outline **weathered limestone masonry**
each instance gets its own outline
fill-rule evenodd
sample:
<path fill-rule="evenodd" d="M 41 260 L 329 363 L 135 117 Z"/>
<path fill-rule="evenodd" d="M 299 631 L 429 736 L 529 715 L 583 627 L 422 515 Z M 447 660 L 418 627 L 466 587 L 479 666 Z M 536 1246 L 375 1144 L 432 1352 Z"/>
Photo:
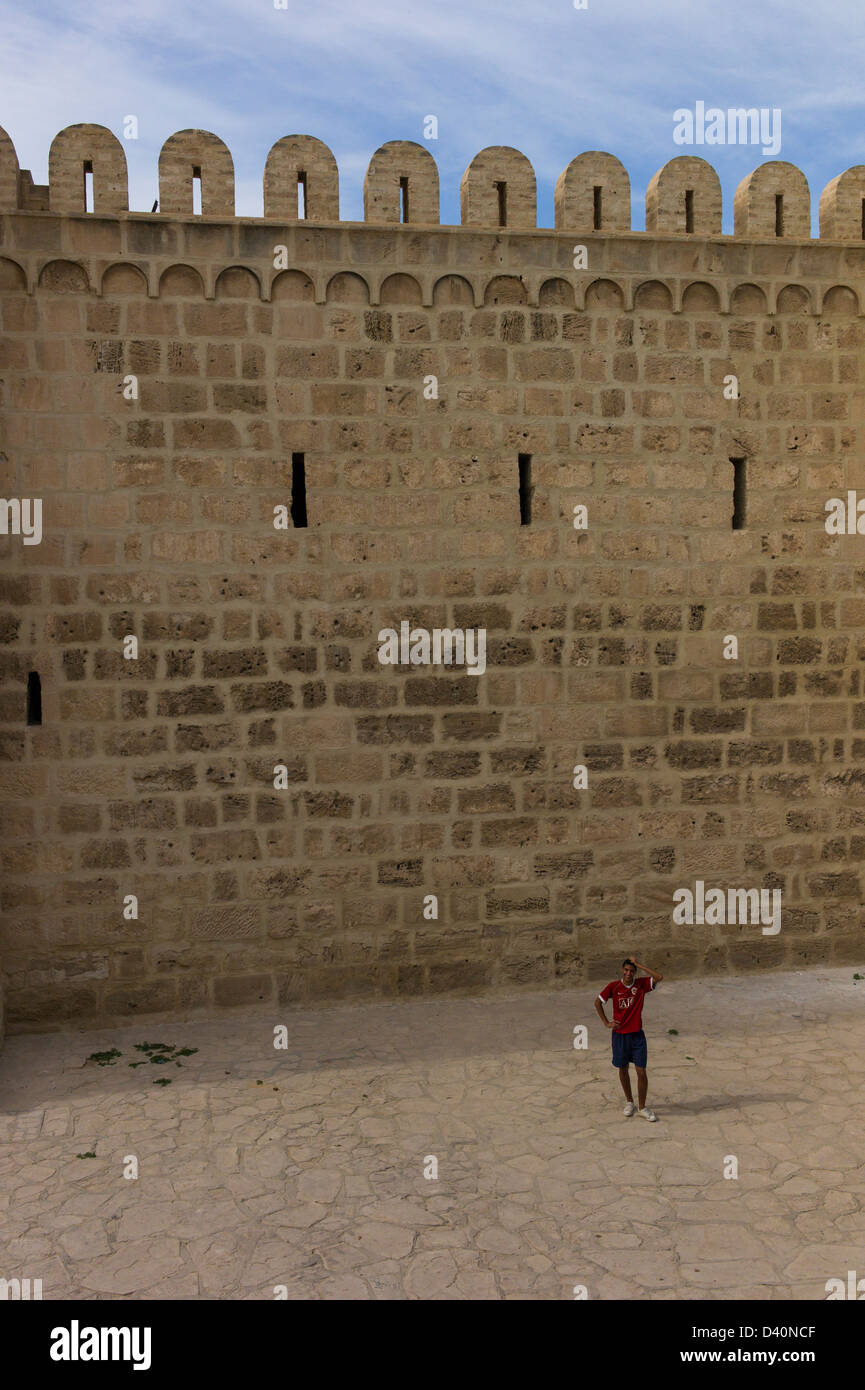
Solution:
<path fill-rule="evenodd" d="M 862 960 L 861 866 L 865 857 L 865 566 L 862 537 L 826 533 L 826 501 L 862 488 L 865 166 L 844 173 L 821 197 L 821 239 L 810 239 L 810 195 L 802 173 L 786 163 L 764 163 L 736 192 L 734 236 L 722 236 L 720 184 L 703 160 L 674 158 L 648 187 L 647 232 L 630 232 L 628 175 L 612 155 L 580 155 L 558 180 L 555 230 L 535 229 L 535 174 L 518 151 L 489 148 L 465 172 L 460 227 L 438 226 L 438 176 L 427 149 L 397 141 L 374 154 L 365 184 L 366 223 L 341 225 L 334 157 L 312 137 L 286 137 L 267 157 L 264 220 L 234 218 L 232 157 L 217 137 L 195 130 L 170 137 L 160 159 L 159 214 L 128 213 L 124 149 L 106 129 L 76 125 L 53 141 L 48 188 L 36 187 L 4 135 L 0 152 L 4 499 L 42 499 L 42 542 L 2 535 L 2 937 L 12 1029 L 109 1022 L 154 1011 L 605 980 L 629 948 L 675 974 Z M 784 924 L 775 936 L 752 924 L 674 926 L 673 892 L 699 881 L 723 888 L 781 888 Z M 410 625 L 487 630 L 487 671 L 379 664 L 378 632 Z M 300 507 L 303 462 L 308 524 L 274 528 L 274 507 Z M 27 723 L 30 672 L 41 680 L 42 724 Z M 193 180 L 201 177 L 203 215 L 193 215 Z"/>

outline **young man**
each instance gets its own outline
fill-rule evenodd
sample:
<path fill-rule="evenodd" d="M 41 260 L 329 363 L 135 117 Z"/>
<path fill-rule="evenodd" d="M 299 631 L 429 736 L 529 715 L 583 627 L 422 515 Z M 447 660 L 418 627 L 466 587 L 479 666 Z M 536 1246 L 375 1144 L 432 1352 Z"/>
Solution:
<path fill-rule="evenodd" d="M 646 1061 L 647 1057 L 646 1037 L 641 1025 L 642 1007 L 646 993 L 654 989 L 664 976 L 628 958 L 622 963 L 621 980 L 610 982 L 595 999 L 595 1008 L 606 1027 L 612 1030 L 612 1064 L 618 1068 L 620 1080 L 626 1099 L 624 1114 L 630 1117 L 635 1111 L 628 1067 L 633 1061 L 637 1074 L 639 1114 L 651 1122 L 656 1120 L 655 1113 L 646 1107 L 647 1085 Z M 613 1022 L 607 1020 L 604 1005 L 611 997 L 613 1001 Z M 644 970 L 649 978 L 635 978 L 640 970 Z"/>

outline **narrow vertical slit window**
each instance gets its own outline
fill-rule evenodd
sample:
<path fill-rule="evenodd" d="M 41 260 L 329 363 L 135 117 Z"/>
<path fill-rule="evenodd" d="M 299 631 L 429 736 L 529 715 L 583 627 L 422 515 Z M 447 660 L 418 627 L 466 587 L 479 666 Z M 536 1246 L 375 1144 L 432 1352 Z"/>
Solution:
<path fill-rule="evenodd" d="M 594 186 L 593 191 L 593 230 L 597 231 L 602 229 L 602 186 Z"/>
<path fill-rule="evenodd" d="M 783 198 L 783 194 L 776 194 L 775 199 L 775 233 L 776 237 L 784 237 L 784 221 Z"/>
<path fill-rule="evenodd" d="M 307 519 L 306 485 L 305 470 L 305 457 L 303 453 L 292 453 L 291 496 L 291 505 L 290 509 L 293 527 L 298 528 L 306 528 L 308 524 Z"/>
<path fill-rule="evenodd" d="M 497 195 L 498 211 L 498 224 L 501 228 L 507 225 L 507 186 L 506 182 L 503 181 L 494 183 Z"/>
<path fill-rule="evenodd" d="M 193 215 L 201 215 L 202 211 L 202 183 L 201 170 L 200 166 L 194 166 L 192 172 Z"/>
<path fill-rule="evenodd" d="M 297 216 L 299 220 L 305 220 L 307 216 L 307 175 L 305 171 L 298 171 L 297 180 Z"/>
<path fill-rule="evenodd" d="M 531 525 L 532 497 L 531 467 L 532 457 L 528 454 L 518 454 L 519 493 L 520 509 L 520 525 Z"/>
<path fill-rule="evenodd" d="M 399 180 L 400 210 L 400 222 L 406 225 L 409 221 L 409 182 L 408 177 L 402 176 Z"/>
<path fill-rule="evenodd" d="M 34 671 L 28 672 L 26 698 L 26 725 L 31 726 L 40 726 L 42 722 L 41 683 L 39 674 Z"/>
<path fill-rule="evenodd" d="M 694 233 L 694 190 L 689 189 L 685 191 L 685 229 L 686 233 Z"/>
<path fill-rule="evenodd" d="M 731 459 L 733 470 L 733 496 L 732 529 L 736 530 L 744 529 L 746 520 L 747 487 L 746 482 L 746 462 L 745 458 Z"/>
<path fill-rule="evenodd" d="M 84 195 L 84 207 L 86 212 L 90 213 L 94 212 L 93 166 L 91 161 L 88 160 L 83 162 Z"/>

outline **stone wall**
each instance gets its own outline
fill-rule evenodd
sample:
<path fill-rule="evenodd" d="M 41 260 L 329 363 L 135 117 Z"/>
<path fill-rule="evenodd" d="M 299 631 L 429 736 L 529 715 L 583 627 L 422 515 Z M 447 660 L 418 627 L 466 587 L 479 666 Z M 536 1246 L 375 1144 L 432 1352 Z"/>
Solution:
<path fill-rule="evenodd" d="M 673 975 L 862 959 L 861 863 L 865 857 L 865 701 L 861 681 L 865 580 L 860 537 L 827 534 L 825 502 L 862 486 L 863 246 L 847 175 L 826 205 L 831 241 L 769 236 L 774 195 L 762 176 L 736 203 L 748 236 L 719 236 L 720 199 L 708 174 L 673 161 L 694 192 L 695 235 L 670 225 L 681 212 L 670 172 L 650 184 L 651 232 L 623 227 L 627 176 L 612 156 L 580 156 L 558 181 L 556 231 L 533 229 L 533 185 L 516 151 L 484 151 L 463 179 L 464 227 L 437 227 L 437 187 L 407 187 L 426 224 L 398 226 L 400 181 L 432 178 L 424 160 L 377 152 L 367 179 L 367 225 L 290 219 L 292 179 L 311 168 L 308 206 L 334 210 L 330 152 L 307 136 L 280 142 L 291 172 L 269 160 L 270 220 L 235 220 L 228 151 L 176 137 L 160 167 L 166 214 L 127 213 L 114 147 L 103 150 L 103 211 L 76 211 L 74 169 L 87 140 L 63 133 L 47 195 L 19 172 L 1 217 L 3 498 L 43 500 L 41 543 L 0 535 L 2 935 L 12 1029 L 103 1023 L 157 1011 L 606 980 L 629 949 Z M 378 632 L 410 625 L 486 629 L 487 671 L 380 665 Z M 755 925 L 674 925 L 673 892 L 705 885 L 782 890 L 783 928 L 774 936 Z M 185 207 L 184 159 L 215 170 L 203 218 Z M 606 178 L 612 231 L 568 221 Z M 308 525 L 274 528 L 274 508 L 290 506 L 303 455 Z M 493 227 L 489 183 L 506 182 L 516 226 Z M 745 525 L 733 530 L 734 460 L 745 460 Z M 28 673 L 41 677 L 42 724 L 27 726 Z M 521 519 L 519 456 L 531 456 L 531 520 Z M 779 165 L 778 185 L 794 203 L 801 186 Z M 438 895 L 438 919 L 423 915 L 428 894 Z"/>

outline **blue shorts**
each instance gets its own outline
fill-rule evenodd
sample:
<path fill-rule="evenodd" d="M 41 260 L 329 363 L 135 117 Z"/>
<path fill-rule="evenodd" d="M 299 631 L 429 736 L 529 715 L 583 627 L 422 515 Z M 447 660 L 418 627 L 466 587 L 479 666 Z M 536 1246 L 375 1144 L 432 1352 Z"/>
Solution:
<path fill-rule="evenodd" d="M 638 1067 L 645 1067 L 647 1058 L 647 1044 L 645 1032 L 641 1029 L 634 1032 L 624 1033 L 612 1032 L 612 1063 L 616 1068 L 625 1067 L 632 1063 Z"/>

